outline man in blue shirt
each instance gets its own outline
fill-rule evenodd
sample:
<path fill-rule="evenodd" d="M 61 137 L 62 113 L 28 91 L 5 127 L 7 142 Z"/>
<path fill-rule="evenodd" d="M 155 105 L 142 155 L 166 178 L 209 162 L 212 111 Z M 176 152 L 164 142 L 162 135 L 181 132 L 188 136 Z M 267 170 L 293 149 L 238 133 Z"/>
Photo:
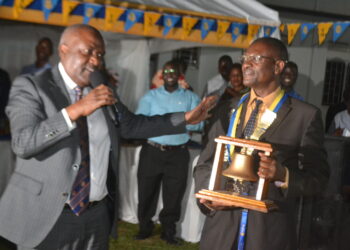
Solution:
<path fill-rule="evenodd" d="M 143 145 L 140 155 L 138 171 L 138 189 L 139 199 L 138 208 L 139 232 L 134 238 L 140 240 L 150 237 L 152 233 L 154 225 L 152 219 L 156 211 L 159 195 L 161 184 L 162 186 L 163 208 L 159 216 L 160 221 L 162 225 L 162 231 L 161 238 L 169 244 L 178 245 L 179 241 L 175 238 L 176 230 L 175 224 L 179 220 L 181 212 L 181 202 L 185 191 L 188 171 L 189 153 L 186 144 L 190 138 L 188 133 L 183 134 L 169 135 L 149 138 L 147 142 Z M 179 64 L 173 61 L 165 63 L 163 70 L 164 85 L 156 89 L 151 90 L 141 99 L 136 113 L 151 116 L 174 112 L 187 111 L 192 109 L 200 103 L 199 97 L 191 91 L 179 87 L 178 81 L 180 74 Z M 195 125 L 187 125 L 187 130 L 202 130 L 203 123 Z"/>

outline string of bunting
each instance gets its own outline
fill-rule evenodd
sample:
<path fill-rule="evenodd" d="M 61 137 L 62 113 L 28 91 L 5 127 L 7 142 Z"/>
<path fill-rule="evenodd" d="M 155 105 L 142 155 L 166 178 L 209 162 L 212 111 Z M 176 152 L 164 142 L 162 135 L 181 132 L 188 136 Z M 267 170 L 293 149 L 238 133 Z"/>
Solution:
<path fill-rule="evenodd" d="M 318 44 L 321 45 L 323 44 L 331 28 L 333 27 L 332 41 L 335 42 L 341 37 L 350 25 L 350 21 L 344 21 L 342 22 L 331 22 L 309 23 L 297 23 L 283 24 L 279 27 L 281 32 L 287 32 L 288 40 L 288 45 L 291 45 L 295 38 L 296 34 L 300 31 L 300 38 L 302 42 L 307 38 L 311 31 L 317 29 L 318 40 Z"/>
<path fill-rule="evenodd" d="M 82 18 L 81 22 L 88 25 L 93 20 L 103 22 L 102 28 L 106 31 L 132 33 L 134 27 L 138 25 L 142 25 L 142 35 L 168 38 L 176 32 L 174 31 L 181 28 L 181 35 L 178 39 L 188 40 L 194 32 L 199 33 L 199 43 L 207 40 L 208 35 L 212 33 L 215 35 L 210 38 L 217 44 L 220 44 L 224 36 L 229 36 L 232 44 L 243 43 L 247 44 L 258 36 L 261 37 L 269 37 L 277 30 L 278 26 L 272 26 L 252 24 L 241 22 L 236 22 L 193 16 L 165 13 L 135 9 L 105 4 L 105 5 L 74 0 L 0 0 L 0 18 L 6 18 L 1 7 L 10 7 L 12 12 L 11 18 L 15 20 L 21 20 L 24 10 L 34 10 L 42 12 L 42 23 L 48 22 L 52 16 L 59 14 L 61 18 L 61 25 L 68 25 L 70 20 L 76 17 Z M 323 44 L 332 27 L 333 28 L 332 41 L 335 42 L 340 38 L 350 25 L 350 21 L 342 22 L 299 23 L 280 24 L 279 28 L 280 32 L 287 33 L 287 38 L 288 45 L 291 45 L 295 39 L 296 35 L 300 32 L 300 38 L 303 42 L 313 30 L 317 30 L 318 40 L 319 45 Z M 120 24 L 124 26 L 120 31 Z"/>
<path fill-rule="evenodd" d="M 2 7 L 12 8 L 12 14 L 11 19 L 24 21 L 23 16 L 24 11 L 29 10 L 42 11 L 42 19 L 41 23 L 50 23 L 54 15 L 57 20 L 57 13 L 61 18 L 61 25 L 66 25 L 70 24 L 72 19 L 78 17 L 82 18 L 82 23 L 89 24 L 94 21 L 103 22 L 103 30 L 108 31 L 120 32 L 120 24 L 123 23 L 123 32 L 128 33 L 138 24 L 143 25 L 143 35 L 154 36 L 156 30 L 157 36 L 167 38 L 176 30 L 181 29 L 181 35 L 180 39 L 187 40 L 195 31 L 199 32 L 199 36 L 202 41 L 206 39 L 211 32 L 219 45 L 223 37 L 229 35 L 231 38 L 231 43 L 243 43 L 243 39 L 247 44 L 252 40 L 258 36 L 270 36 L 277 30 L 278 26 L 267 26 L 222 20 L 213 19 L 196 16 L 183 15 L 135 9 L 106 4 L 104 5 L 95 3 L 72 0 L 0 0 L 0 18 L 6 18 Z"/>

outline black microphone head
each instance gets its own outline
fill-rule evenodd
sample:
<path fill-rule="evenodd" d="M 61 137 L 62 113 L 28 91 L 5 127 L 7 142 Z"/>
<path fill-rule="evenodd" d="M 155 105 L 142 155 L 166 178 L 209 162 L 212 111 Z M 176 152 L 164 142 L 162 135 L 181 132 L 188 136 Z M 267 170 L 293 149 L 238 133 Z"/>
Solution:
<path fill-rule="evenodd" d="M 102 72 L 98 70 L 93 70 L 95 71 L 91 72 L 89 77 L 90 83 L 93 88 L 95 88 L 101 84 L 103 84 L 107 85 L 108 83 L 107 76 Z"/>

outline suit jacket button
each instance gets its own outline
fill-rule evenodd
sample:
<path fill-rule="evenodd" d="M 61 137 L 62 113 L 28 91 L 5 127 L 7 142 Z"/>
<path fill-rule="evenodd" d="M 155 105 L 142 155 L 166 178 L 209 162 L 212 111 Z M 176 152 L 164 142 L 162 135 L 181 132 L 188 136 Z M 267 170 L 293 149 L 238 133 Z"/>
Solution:
<path fill-rule="evenodd" d="M 74 164 L 73 166 L 73 170 L 78 171 L 79 169 L 79 164 Z"/>
<path fill-rule="evenodd" d="M 61 196 L 68 197 L 68 193 L 66 192 L 65 192 L 61 194 L 63 195 Z"/>

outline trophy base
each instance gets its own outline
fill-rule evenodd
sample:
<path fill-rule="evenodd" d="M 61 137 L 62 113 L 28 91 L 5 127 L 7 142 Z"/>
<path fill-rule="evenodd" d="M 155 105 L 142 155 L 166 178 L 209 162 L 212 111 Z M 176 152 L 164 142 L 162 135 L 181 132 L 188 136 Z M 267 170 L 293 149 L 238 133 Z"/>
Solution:
<path fill-rule="evenodd" d="M 274 210 L 278 209 L 278 206 L 270 200 L 256 200 L 254 197 L 241 195 L 234 193 L 226 191 L 214 191 L 202 189 L 196 194 L 196 198 L 200 198 L 212 201 L 220 202 L 229 206 L 235 206 L 267 213 Z"/>

